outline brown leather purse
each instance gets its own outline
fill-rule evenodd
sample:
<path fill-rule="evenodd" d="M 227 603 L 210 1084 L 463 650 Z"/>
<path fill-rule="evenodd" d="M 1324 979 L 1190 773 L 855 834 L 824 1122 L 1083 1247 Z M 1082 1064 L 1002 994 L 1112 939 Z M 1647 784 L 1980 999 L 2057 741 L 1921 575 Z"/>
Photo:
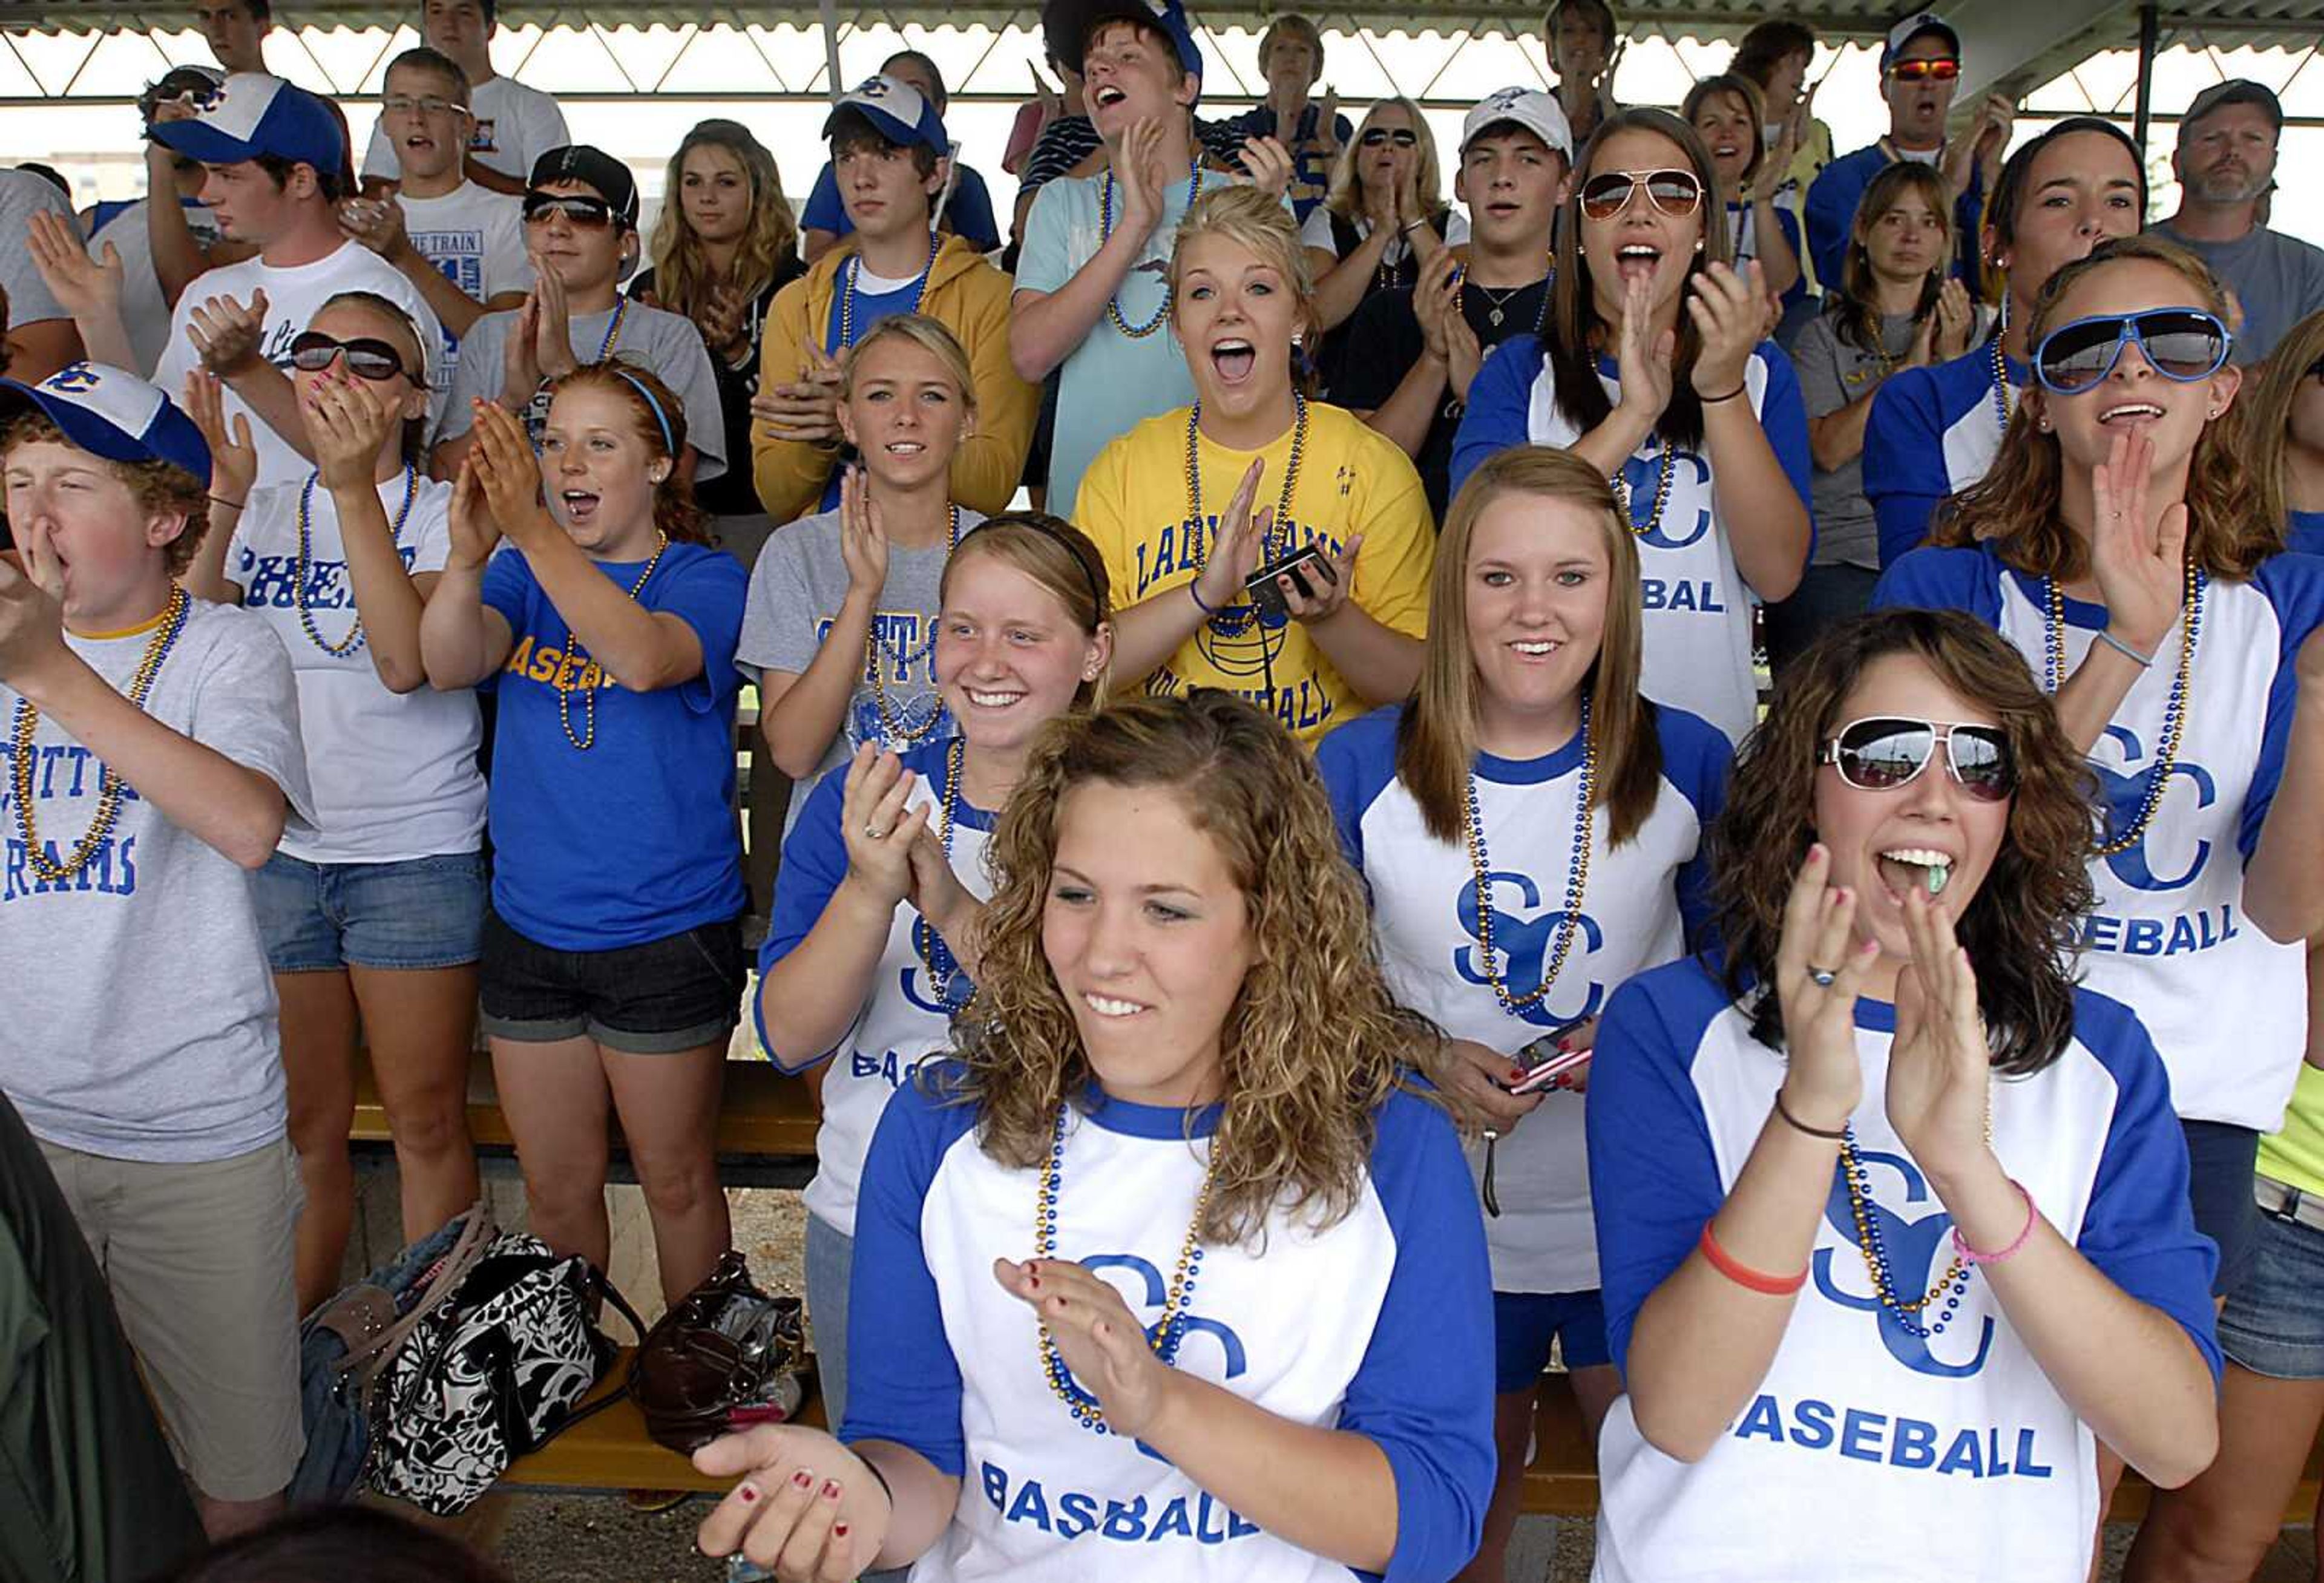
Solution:
<path fill-rule="evenodd" d="M 809 1387 L 803 1307 L 796 1296 L 770 1296 L 755 1285 L 742 1253 L 729 1249 L 708 1277 L 650 1330 L 632 1363 L 628 1387 L 654 1440 L 685 1456 L 721 1434 L 762 1422 L 782 1422 L 797 1416 Z"/>

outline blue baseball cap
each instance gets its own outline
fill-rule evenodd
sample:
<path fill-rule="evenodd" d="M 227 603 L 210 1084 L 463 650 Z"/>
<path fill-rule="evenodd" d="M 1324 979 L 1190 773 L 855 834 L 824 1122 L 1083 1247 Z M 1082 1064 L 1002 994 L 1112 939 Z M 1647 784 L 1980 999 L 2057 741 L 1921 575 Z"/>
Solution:
<path fill-rule="evenodd" d="M 848 115 L 859 116 L 871 124 L 889 142 L 899 146 L 924 144 L 941 155 L 950 152 L 951 144 L 937 110 L 916 88 L 893 77 L 877 74 L 840 97 L 825 119 L 822 133 L 827 140 Z"/>
<path fill-rule="evenodd" d="M 197 113 L 192 118 L 159 122 L 152 129 L 152 136 L 162 144 L 208 164 L 234 164 L 269 155 L 310 165 L 321 173 L 338 172 L 345 167 L 347 145 L 337 117 L 325 99 L 277 78 L 263 73 L 236 73 L 192 100 Z"/>
<path fill-rule="evenodd" d="M 1934 33 L 1943 36 L 1956 60 L 1961 55 L 1961 41 L 1956 28 L 1930 11 L 1919 11 L 1900 20 L 1886 33 L 1879 63 L 1879 70 L 1885 74 L 1901 51 L 1914 40 L 1925 34 Z"/>
<path fill-rule="evenodd" d="M 198 426 L 158 387 L 135 375 L 109 365 L 83 362 L 69 364 L 34 385 L 0 378 L 0 417 L 12 417 L 34 408 L 53 422 L 73 446 L 106 460 L 128 463 L 159 461 L 182 469 L 206 486 L 211 472 L 211 452 Z"/>
<path fill-rule="evenodd" d="M 1079 70 L 1085 58 L 1089 36 L 1105 23 L 1128 20 L 1157 30 L 1170 39 L 1183 70 L 1200 79 L 1204 74 L 1203 58 L 1182 0 L 1049 0 L 1041 15 L 1046 46 L 1057 59 Z"/>

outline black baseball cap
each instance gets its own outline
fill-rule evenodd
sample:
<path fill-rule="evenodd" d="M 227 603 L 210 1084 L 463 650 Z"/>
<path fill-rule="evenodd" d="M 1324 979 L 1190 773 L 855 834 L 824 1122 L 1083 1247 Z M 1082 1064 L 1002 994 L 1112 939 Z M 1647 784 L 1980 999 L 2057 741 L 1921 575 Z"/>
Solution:
<path fill-rule="evenodd" d="M 589 186 L 610 207 L 623 227 L 634 229 L 640 214 L 640 198 L 634 177 L 624 162 L 592 145 L 574 144 L 549 150 L 536 161 L 529 176 L 528 186 L 536 189 L 558 183 L 576 182 Z"/>

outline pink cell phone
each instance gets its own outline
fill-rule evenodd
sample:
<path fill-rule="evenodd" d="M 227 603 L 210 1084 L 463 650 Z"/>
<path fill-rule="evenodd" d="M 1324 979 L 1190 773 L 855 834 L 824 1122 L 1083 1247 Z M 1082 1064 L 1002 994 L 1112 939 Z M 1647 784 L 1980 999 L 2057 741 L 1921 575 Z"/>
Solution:
<path fill-rule="evenodd" d="M 1584 1049 L 1554 1056 L 1529 1069 L 1526 1076 L 1508 1090 L 1514 1096 L 1521 1096 L 1536 1092 L 1548 1086 L 1559 1076 L 1590 1061 L 1594 1051 Z"/>

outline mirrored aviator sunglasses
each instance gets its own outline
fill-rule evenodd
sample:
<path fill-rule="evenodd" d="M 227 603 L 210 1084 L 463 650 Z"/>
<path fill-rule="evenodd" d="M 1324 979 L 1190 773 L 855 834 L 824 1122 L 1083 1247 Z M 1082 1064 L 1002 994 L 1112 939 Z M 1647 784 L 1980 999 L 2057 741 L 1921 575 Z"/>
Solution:
<path fill-rule="evenodd" d="M 2017 773 L 2006 733 L 1998 727 L 1959 724 L 1948 725 L 1906 718 L 1874 717 L 1849 722 L 1826 741 L 1820 761 L 1834 766 L 1845 784 L 1860 790 L 1878 792 L 1901 788 L 1917 778 L 1934 757 L 1940 741 L 1944 745 L 1949 770 L 1954 781 L 1974 800 L 1997 803 L 2011 796 L 2018 786 Z"/>
<path fill-rule="evenodd" d="M 2092 389 L 2113 373 L 2126 345 L 2136 344 L 2149 364 L 2160 375 L 2176 382 L 2191 382 L 2216 373 L 2227 361 L 2234 339 L 2223 321 L 2208 312 L 2187 308 L 2164 308 L 2127 315 L 2094 316 L 2071 321 L 2049 332 L 2034 351 L 2034 374 L 2044 388 L 2057 394 L 2072 395 Z"/>
<path fill-rule="evenodd" d="M 1684 217 L 1694 213 L 1702 202 L 1704 189 L 1693 172 L 1680 168 L 1643 171 L 1606 170 L 1592 177 L 1582 187 L 1579 200 L 1582 214 L 1594 220 L 1610 219 L 1626 210 L 1637 191 L 1642 188 L 1655 208 L 1669 217 Z"/>
<path fill-rule="evenodd" d="M 319 373 L 327 369 L 335 359 L 344 354 L 350 372 L 372 382 L 386 381 L 406 373 L 399 353 L 392 345 L 374 338 L 361 337 L 343 342 L 322 332 L 308 331 L 294 338 L 290 349 L 293 367 L 306 373 Z"/>
<path fill-rule="evenodd" d="M 553 216 L 560 215 L 575 228 L 590 229 L 603 228 L 613 223 L 613 209 L 600 198 L 537 193 L 528 193 L 523 200 L 522 217 L 529 224 L 543 223 Z"/>

